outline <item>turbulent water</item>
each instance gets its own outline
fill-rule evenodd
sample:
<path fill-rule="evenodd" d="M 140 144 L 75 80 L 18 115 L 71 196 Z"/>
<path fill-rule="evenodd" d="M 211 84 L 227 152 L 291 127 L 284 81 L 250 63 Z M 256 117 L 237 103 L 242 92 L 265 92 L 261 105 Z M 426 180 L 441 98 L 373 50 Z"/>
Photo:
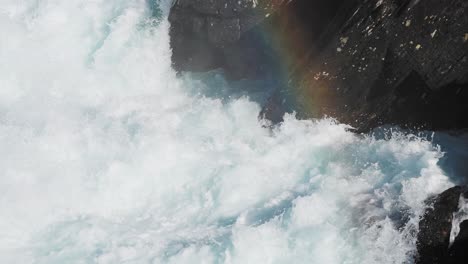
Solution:
<path fill-rule="evenodd" d="M 451 186 L 451 181 L 439 164 L 444 154 L 435 143 L 418 137 L 395 132 L 382 137 L 356 135 L 348 131 L 348 127 L 330 120 L 297 120 L 293 114 L 286 115 L 284 124 L 271 129 L 258 120 L 259 104 L 247 96 L 217 97 L 207 92 L 222 88 L 223 82 L 207 82 L 189 75 L 178 77 L 171 67 L 167 15 L 171 1 L 119 0 L 0 0 L 0 178 L 0 263 L 7 263 L 350 263 L 404 263 L 410 261 L 415 249 L 415 235 L 426 198 Z"/>

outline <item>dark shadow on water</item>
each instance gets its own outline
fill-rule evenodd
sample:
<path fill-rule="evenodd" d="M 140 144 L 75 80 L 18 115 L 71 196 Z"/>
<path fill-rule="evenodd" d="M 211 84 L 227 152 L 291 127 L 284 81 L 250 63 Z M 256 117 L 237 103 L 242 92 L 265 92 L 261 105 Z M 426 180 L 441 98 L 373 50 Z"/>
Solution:
<path fill-rule="evenodd" d="M 291 91 L 293 89 L 286 89 L 284 82 L 273 77 L 262 79 L 252 80 L 248 79 L 240 80 L 230 80 L 226 78 L 223 70 L 215 70 L 207 72 L 199 73 L 190 72 L 186 72 L 179 74 L 180 78 L 186 82 L 189 89 L 189 93 L 193 96 L 200 96 L 215 99 L 220 99 L 224 104 L 240 98 L 246 98 L 258 104 L 261 110 L 258 114 L 260 119 L 267 119 L 274 125 L 279 125 L 283 120 L 285 114 L 294 112 L 298 118 L 302 118 L 300 109 L 297 104 L 296 97 Z"/>
<path fill-rule="evenodd" d="M 439 161 L 439 164 L 449 176 L 453 179 L 456 184 L 468 184 L 468 132 L 462 132 L 464 133 L 456 132 L 458 133 L 450 132 L 438 132 L 434 134 L 433 143 L 440 145 L 442 149 L 445 153 L 444 157 Z"/>
<path fill-rule="evenodd" d="M 468 184 L 468 131 L 440 131 L 436 132 L 430 131 L 411 131 L 406 129 L 402 129 L 397 127 L 384 126 L 375 129 L 369 133 L 377 139 L 386 139 L 391 138 L 393 133 L 411 134 L 423 139 L 430 141 L 435 146 L 439 146 L 444 155 L 440 160 L 438 164 L 454 183 L 458 185 Z"/>
<path fill-rule="evenodd" d="M 247 97 L 252 101 L 257 103 L 261 106 L 263 106 L 271 96 L 278 88 L 277 82 L 273 80 L 242 80 L 230 81 L 226 79 L 222 70 L 214 70 L 209 72 L 199 73 L 184 73 L 180 76 L 186 81 L 189 82 L 190 93 L 195 96 L 203 96 L 208 98 L 219 99 L 226 103 L 243 97 Z"/>

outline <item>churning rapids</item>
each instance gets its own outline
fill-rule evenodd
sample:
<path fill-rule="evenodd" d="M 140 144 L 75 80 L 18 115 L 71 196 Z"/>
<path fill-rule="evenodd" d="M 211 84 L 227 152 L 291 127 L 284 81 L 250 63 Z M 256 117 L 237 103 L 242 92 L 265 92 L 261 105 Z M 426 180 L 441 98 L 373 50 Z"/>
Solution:
<path fill-rule="evenodd" d="M 261 106 L 248 96 L 217 97 L 209 92 L 224 87 L 219 75 L 214 74 L 209 81 L 186 74 L 178 77 L 171 67 L 167 16 L 171 1 L 119 0 L 0 0 L 0 152 L 0 263 L 317 263 L 407 263 L 414 253 L 419 218 L 423 211 L 425 199 L 452 186 L 452 181 L 439 164 L 444 154 L 436 143 L 426 138 L 395 132 L 380 137 L 356 135 L 345 126 L 330 119 L 298 121 L 293 114 L 286 115 L 284 123 L 270 130 L 256 118 Z"/>

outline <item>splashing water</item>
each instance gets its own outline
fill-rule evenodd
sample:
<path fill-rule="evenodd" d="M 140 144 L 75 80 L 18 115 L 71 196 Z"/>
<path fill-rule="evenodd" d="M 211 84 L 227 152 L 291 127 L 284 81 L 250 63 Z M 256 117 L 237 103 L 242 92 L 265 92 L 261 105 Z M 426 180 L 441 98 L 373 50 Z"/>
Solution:
<path fill-rule="evenodd" d="M 263 127 L 257 116 L 260 106 L 246 97 L 223 100 L 203 95 L 204 83 L 189 77 L 177 77 L 171 67 L 167 15 L 171 1 L 149 3 L 144 0 L 2 0 L 0 7 L 0 29 L 4 36 L 0 42 L 0 226 L 0 263 L 399 263 L 411 262 L 419 219 L 427 197 L 453 185 L 438 165 L 443 153 L 429 141 L 395 132 L 387 139 L 356 135 L 348 131 L 346 126 L 329 119 L 300 121 L 288 114 L 283 124 L 272 130 Z"/>

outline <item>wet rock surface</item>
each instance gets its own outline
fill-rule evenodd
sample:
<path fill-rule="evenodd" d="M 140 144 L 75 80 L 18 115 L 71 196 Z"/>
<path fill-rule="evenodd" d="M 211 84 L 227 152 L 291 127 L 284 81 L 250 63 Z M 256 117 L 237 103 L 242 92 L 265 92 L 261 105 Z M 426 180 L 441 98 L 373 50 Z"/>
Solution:
<path fill-rule="evenodd" d="M 316 46 L 312 43 L 316 41 L 321 33 L 335 16 L 337 11 L 343 3 L 354 2 L 358 0 L 331 0 L 327 1 L 289 0 L 200 0 L 196 1 L 186 0 L 178 0 L 172 9 L 169 18 L 171 25 L 171 46 L 173 50 L 173 63 L 175 68 L 180 71 L 205 71 L 220 68 L 225 70 L 227 77 L 234 79 L 263 79 L 273 75 L 277 76 L 280 67 L 289 60 L 295 62 L 294 56 L 302 57 L 306 51 L 311 52 Z M 292 47 L 283 41 L 290 39 L 299 45 Z"/>
<path fill-rule="evenodd" d="M 177 0 L 172 8 L 169 18 L 171 25 L 171 46 L 173 50 L 173 63 L 176 69 L 192 71 L 205 71 L 217 68 L 224 68 L 234 77 L 239 78 L 247 76 L 250 71 L 241 69 L 256 64 L 255 59 L 262 60 L 255 56 L 247 62 L 248 47 L 242 43 L 241 37 L 279 8 L 286 1 L 282 0 L 276 0 L 270 1 L 262 0 Z M 249 42 L 250 48 L 254 48 L 258 45 L 257 40 L 253 40 Z M 259 48 L 255 52 L 263 53 L 265 48 Z M 243 60 L 241 65 L 236 64 L 239 59 Z"/>
<path fill-rule="evenodd" d="M 448 254 L 448 258 L 447 263 L 452 264 L 458 264 L 467 263 L 468 259 L 468 220 L 464 220 L 460 225 L 460 232 L 458 236 L 456 238 L 453 244 L 450 248 Z"/>
<path fill-rule="evenodd" d="M 282 90 L 274 95 L 286 95 L 302 118 L 330 116 L 364 131 L 386 124 L 418 129 L 445 130 L 468 128 L 468 0 L 350 0 L 310 1 L 306 0 L 278 1 L 180 0 L 173 7 L 170 17 L 174 67 L 178 70 L 205 71 L 222 67 L 230 79 L 242 79 L 277 78 Z M 279 122 L 286 108 L 281 105 L 274 105 L 274 102 L 284 102 L 283 98 L 272 98 L 261 113 L 263 117 Z"/>
<path fill-rule="evenodd" d="M 299 83 L 305 98 L 314 98 L 326 97 L 324 106 L 306 106 L 306 109 L 315 109 L 318 114 L 328 114 L 363 130 L 384 124 L 395 124 L 413 128 L 438 129 L 455 129 L 468 127 L 468 55 L 468 42 L 466 36 L 468 25 L 467 7 L 468 2 L 464 0 L 437 0 L 411 1 L 382 0 L 378 1 L 366 1 L 358 6 L 355 12 L 317 56 L 309 59 L 305 67 L 309 71 L 305 77 L 299 74 Z"/>
<path fill-rule="evenodd" d="M 431 206 L 426 211 L 419 224 L 419 231 L 417 239 L 417 249 L 418 253 L 414 263 L 421 264 L 467 263 L 468 228 L 468 221 L 462 222 L 460 226 L 460 232 L 451 246 L 450 244 L 450 237 L 454 213 L 458 211 L 459 207 L 459 201 L 461 196 L 468 198 L 468 187 L 462 187 L 458 186 L 452 188 L 433 198 L 427 201 Z"/>

